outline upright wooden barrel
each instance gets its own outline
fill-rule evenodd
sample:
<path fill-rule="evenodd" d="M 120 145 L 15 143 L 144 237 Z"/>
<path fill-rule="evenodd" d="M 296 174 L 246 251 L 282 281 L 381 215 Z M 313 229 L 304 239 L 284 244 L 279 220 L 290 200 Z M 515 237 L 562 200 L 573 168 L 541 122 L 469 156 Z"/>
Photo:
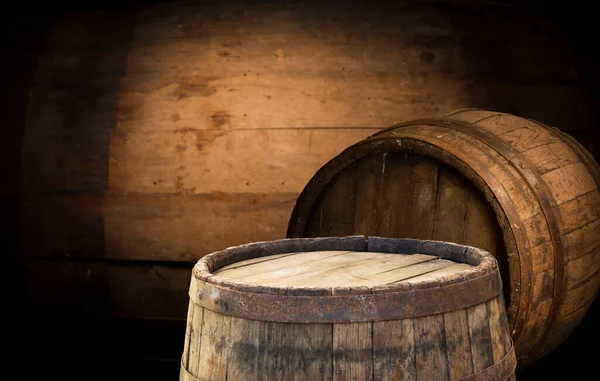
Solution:
<path fill-rule="evenodd" d="M 534 121 L 507 114 L 475 109 L 465 109 L 437 118 L 417 120 L 394 126 L 350 147 L 320 169 L 310 181 L 298 199 L 290 220 L 288 237 L 339 236 L 359 234 L 443 240 L 479 247 L 491 252 L 498 260 L 508 298 L 508 316 L 520 366 L 532 362 L 548 353 L 563 341 L 581 320 L 598 292 L 600 279 L 600 170 L 589 153 L 571 137 L 558 130 Z"/>
<path fill-rule="evenodd" d="M 238 246 L 203 257 L 194 268 L 190 290 L 188 322 L 180 375 L 180 381 L 215 380 L 432 380 L 513 380 L 516 362 L 507 322 L 497 263 L 490 254 L 479 249 L 444 242 L 354 236 L 341 238 L 291 239 Z"/>

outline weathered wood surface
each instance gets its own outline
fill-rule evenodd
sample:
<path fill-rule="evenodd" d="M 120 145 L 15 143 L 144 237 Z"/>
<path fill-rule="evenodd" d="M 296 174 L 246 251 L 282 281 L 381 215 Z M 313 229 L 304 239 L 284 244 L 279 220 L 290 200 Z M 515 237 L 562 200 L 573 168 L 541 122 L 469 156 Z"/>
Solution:
<path fill-rule="evenodd" d="M 208 380 L 251 379 L 318 380 L 458 380 L 477 373 L 484 379 L 508 379 L 514 371 L 514 365 L 504 359 L 514 360 L 502 294 L 499 287 L 495 289 L 496 294 L 467 307 L 424 316 L 378 321 L 355 321 L 356 311 L 350 307 L 333 323 L 285 323 L 265 317 L 271 305 L 253 306 L 264 314 L 263 319 L 248 319 L 228 309 L 217 313 L 217 304 L 231 305 L 223 290 L 231 288 L 247 296 L 240 296 L 239 303 L 248 303 L 247 295 L 252 293 L 256 297 L 268 288 L 273 295 L 286 295 L 285 304 L 293 305 L 305 302 L 293 299 L 309 298 L 317 287 L 333 298 L 343 295 L 364 297 L 380 286 L 388 285 L 395 295 L 429 289 L 439 290 L 492 271 L 499 278 L 495 261 L 485 252 L 476 260 L 473 252 L 445 243 L 435 243 L 433 250 L 446 253 L 449 249 L 469 264 L 440 258 L 435 252 L 406 254 L 407 241 L 380 239 L 382 252 L 349 250 L 347 240 L 324 239 L 314 243 L 313 249 L 322 251 L 294 251 L 310 240 L 282 241 L 242 246 L 209 255 L 197 264 L 192 276 L 187 330 L 182 360 L 181 380 L 190 381 L 196 377 Z M 439 269 L 420 267 L 434 262 L 450 264 Z M 326 297 L 317 305 L 325 311 L 332 313 Z M 404 304 L 408 311 L 414 311 L 413 303 L 424 303 L 422 299 Z M 221 289 L 208 289 L 199 285 L 207 281 Z M 363 300 L 362 308 L 369 310 L 379 308 Z M 210 297 L 209 304 L 198 304 L 198 292 L 201 298 Z M 358 269 L 363 270 L 359 278 L 370 283 L 355 283 Z M 486 271 L 480 259 L 490 258 L 490 266 Z M 313 275 L 312 282 L 304 283 L 306 274 Z M 474 293 L 480 291 L 476 288 L 463 291 Z M 365 250 L 378 243 L 367 243 Z M 381 272 L 387 268 L 394 276 Z M 234 258 L 249 258 L 238 261 Z"/>
<path fill-rule="evenodd" d="M 347 5 L 344 12 L 326 3 L 303 2 L 290 4 L 262 3 L 251 5 L 190 2 L 158 5 L 120 11 L 91 12 L 66 16 L 50 34 L 31 88 L 23 147 L 22 187 L 24 194 L 22 222 L 27 229 L 23 237 L 25 255 L 187 261 L 217 249 L 249 241 L 283 238 L 282 216 L 291 210 L 291 203 L 318 167 L 349 145 L 392 123 L 482 102 L 492 108 L 507 109 L 585 134 L 587 130 L 585 107 L 578 88 L 570 85 L 574 80 L 571 58 L 559 39 L 546 37 L 551 24 L 509 7 L 493 7 L 498 17 L 491 25 L 464 14 L 479 13 L 479 5 L 437 4 L 373 4 L 357 2 Z M 76 196 L 92 196 L 89 207 L 56 208 L 55 197 Z M 490 50 L 480 45 L 482 35 L 496 47 L 504 45 L 505 60 L 490 59 Z M 184 207 L 174 216 L 169 210 L 197 195 L 207 203 Z M 250 231 L 236 238 L 228 220 Z M 264 209 L 257 214 L 247 214 L 243 202 Z M 164 197 L 160 205 L 146 207 L 140 200 L 146 196 L 149 203 Z M 50 230 L 53 238 L 49 244 L 30 246 L 30 242 L 47 242 Z M 125 196 L 128 207 L 111 207 Z M 36 227 L 39 213 L 49 225 Z M 183 233 L 187 226 L 197 229 L 198 234 Z M 168 230 L 170 226 L 183 229 L 181 235 Z M 512 61 L 526 51 L 528 59 Z M 498 34 L 508 26 L 513 34 Z M 144 229 L 157 239 L 144 237 Z M 62 220 L 78 221 L 61 226 Z M 503 95 L 495 101 L 489 94 Z M 403 229 L 391 224 L 386 229 Z M 332 224 L 329 234 L 337 234 Z"/>
<path fill-rule="evenodd" d="M 323 251 L 319 252 L 303 252 L 265 257 L 258 263 L 252 260 L 241 261 L 218 270 L 214 274 L 231 282 L 239 280 L 246 284 L 271 286 L 284 284 L 290 286 L 321 287 L 342 288 L 363 286 L 372 287 L 393 283 L 401 283 L 408 279 L 414 280 L 420 276 L 431 277 L 443 275 L 456 275 L 462 270 L 467 270 L 473 266 L 466 264 L 459 264 L 430 255 L 416 254 L 394 254 L 371 252 L 333 251 Z M 451 270 L 441 273 L 450 266 Z"/>
<path fill-rule="evenodd" d="M 338 235 L 367 234 L 442 240 L 480 247 L 493 253 L 502 271 L 509 308 L 508 315 L 521 364 L 542 356 L 563 340 L 579 321 L 593 300 L 600 286 L 600 189 L 600 170 L 579 148 L 569 145 L 567 139 L 533 121 L 511 115 L 481 110 L 470 109 L 452 112 L 441 122 L 423 121 L 392 129 L 353 147 L 324 166 L 309 183 L 296 204 L 288 232 L 290 237 L 323 235 L 323 228 L 342 219 L 348 223 L 338 224 Z M 348 184 L 343 193 L 355 196 L 349 204 L 339 202 L 351 198 L 341 195 L 337 184 Z M 390 148 L 380 149 L 374 138 L 387 140 Z M 472 123 L 477 132 L 461 129 L 465 123 Z M 406 202 L 416 196 L 425 198 L 426 202 Z M 363 157 L 356 159 L 351 152 L 363 152 Z M 356 179 L 352 184 L 347 178 Z"/>

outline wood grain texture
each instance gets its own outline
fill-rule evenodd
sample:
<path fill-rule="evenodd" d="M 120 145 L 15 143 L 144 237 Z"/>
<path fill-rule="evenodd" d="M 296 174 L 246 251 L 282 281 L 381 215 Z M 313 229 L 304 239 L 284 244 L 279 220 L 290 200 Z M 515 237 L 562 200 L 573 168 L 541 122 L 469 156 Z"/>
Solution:
<path fill-rule="evenodd" d="M 424 317 L 414 319 L 415 340 L 420 343 L 415 348 L 417 371 L 417 379 L 441 380 L 439 381 L 447 380 L 446 347 L 444 333 L 444 324 L 443 315 L 435 315 L 433 316 Z"/>
<path fill-rule="evenodd" d="M 570 332 L 570 328 L 560 329 L 559 324 L 575 325 L 579 318 L 569 320 L 561 319 L 563 315 L 584 313 L 593 299 L 596 276 L 600 270 L 598 262 L 598 248 L 600 244 L 600 192 L 594 164 L 590 164 L 581 146 L 538 122 L 513 115 L 477 109 L 464 109 L 446 114 L 445 119 L 427 119 L 403 123 L 349 148 L 322 168 L 305 187 L 312 193 L 301 194 L 292 215 L 288 231 L 289 236 L 301 237 L 310 229 L 314 219 L 310 216 L 302 217 L 308 224 L 297 224 L 295 219 L 313 203 L 308 194 L 319 194 L 319 198 L 325 198 L 329 188 L 320 186 L 323 174 L 330 171 L 337 177 L 349 175 L 334 169 L 354 163 L 359 168 L 357 179 L 363 179 L 363 189 L 357 188 L 356 198 L 348 208 L 340 207 L 318 215 L 321 224 L 335 218 L 339 211 L 353 208 L 355 212 L 354 234 L 376 234 L 383 227 L 386 234 L 397 237 L 401 234 L 414 238 L 443 240 L 471 245 L 489 250 L 497 259 L 504 282 L 510 325 L 521 367 L 549 352 L 544 347 L 558 341 L 549 338 L 552 332 Z M 403 231 L 405 220 L 409 228 Z"/>
<path fill-rule="evenodd" d="M 363 286 L 372 287 L 393 283 L 402 283 L 404 279 L 418 280 L 436 279 L 443 276 L 460 276 L 461 272 L 472 270 L 473 266 L 441 259 L 435 256 L 419 254 L 393 254 L 366 252 L 329 251 L 321 252 L 305 252 L 261 258 L 261 261 L 247 260 L 220 269 L 215 272 L 215 277 L 234 283 L 240 282 L 250 285 L 263 286 L 284 285 L 334 289 L 338 287 L 342 288 Z"/>
<path fill-rule="evenodd" d="M 388 381 L 401 379 L 404 380 L 416 380 L 415 345 L 414 324 L 412 318 L 398 321 L 382 321 L 373 323 L 373 352 L 377 354 L 374 363 L 374 371 L 373 375 L 376 380 Z"/>
<path fill-rule="evenodd" d="M 334 350 L 332 346 L 332 340 L 335 336 L 332 332 L 332 325 L 328 324 L 272 324 L 272 339 L 273 347 L 269 350 L 276 365 L 275 378 L 283 380 L 332 380 L 332 359 L 331 354 Z"/>
<path fill-rule="evenodd" d="M 107 198 L 88 194 L 74 194 L 52 195 L 26 198 L 23 202 L 21 223 L 24 236 L 29 238 L 22 241 L 23 255 L 30 257 L 79 257 L 99 259 L 104 258 L 131 260 L 152 260 L 194 262 L 204 255 L 231 246 L 257 241 L 281 238 L 285 233 L 285 225 L 295 198 L 295 194 L 231 194 L 216 193 L 199 195 L 140 194 L 116 195 Z"/>
<path fill-rule="evenodd" d="M 202 324 L 202 337 L 200 349 L 197 360 L 199 365 L 196 373 L 191 373 L 201 379 L 216 380 L 227 380 L 227 371 L 229 356 L 231 345 L 230 339 L 231 317 L 216 313 L 205 308 Z"/>
<path fill-rule="evenodd" d="M 400 153 L 390 152 L 383 155 L 383 160 L 380 196 L 379 213 L 380 216 L 378 234 L 384 237 L 407 237 L 408 224 L 406 223 L 408 206 L 410 201 L 411 168 L 406 154 Z M 403 154 L 403 158 L 396 157 Z"/>
<path fill-rule="evenodd" d="M 408 211 L 407 222 L 408 226 L 407 233 L 407 237 L 413 237 L 419 239 L 425 239 L 430 238 L 433 230 L 434 216 L 430 211 L 435 202 L 437 195 L 438 167 L 438 163 L 425 157 L 420 156 L 416 156 L 411 159 L 410 190 L 410 199 L 408 205 Z"/>
<path fill-rule="evenodd" d="M 189 335 L 190 347 L 188 355 L 186 369 L 192 374 L 198 374 L 199 370 L 202 366 L 200 362 L 200 354 L 202 346 L 204 323 L 204 314 L 205 310 L 199 306 L 195 305 L 195 307 L 192 316 L 191 330 L 188 330 Z"/>
<path fill-rule="evenodd" d="M 372 235 L 379 235 L 379 226 L 381 213 L 379 214 L 381 198 L 381 181 L 383 177 L 385 157 L 383 154 L 369 156 L 359 161 L 357 165 L 356 184 L 356 198 L 354 218 L 353 230 L 363 232 L 359 234 Z"/>
<path fill-rule="evenodd" d="M 331 236 L 348 236 L 352 234 L 354 225 L 354 210 L 353 206 L 356 200 L 357 184 L 357 164 L 352 164 L 344 170 L 345 176 L 336 176 L 330 184 L 331 188 L 320 202 L 318 213 L 314 212 L 320 219 L 315 236 L 320 236 L 324 237 Z M 321 219 L 321 215 L 330 216 L 337 216 L 334 218 Z"/>
<path fill-rule="evenodd" d="M 486 304 L 481 304 L 467 309 L 467 315 L 469 331 L 469 340 L 471 344 L 471 353 L 474 371 L 479 372 L 493 364 L 493 358 L 490 327 L 488 313 L 486 306 Z"/>
<path fill-rule="evenodd" d="M 266 355 L 267 343 L 262 340 L 263 334 L 268 328 L 268 323 L 231 317 L 230 340 L 231 343 L 230 356 L 228 360 L 227 375 L 228 380 L 242 381 L 248 379 L 261 379 L 260 375 L 264 371 L 260 365 Z"/>
<path fill-rule="evenodd" d="M 338 381 L 352 379 L 373 379 L 373 358 L 372 323 L 345 323 L 343 324 L 335 324 L 333 328 L 333 365 L 334 367 L 333 380 Z"/>
<path fill-rule="evenodd" d="M 443 314 L 446 344 L 448 348 L 447 354 L 448 380 L 458 380 L 473 373 L 473 366 L 471 352 L 471 344 L 469 338 L 469 326 L 467 320 L 467 310 L 459 310 Z M 504 334 L 508 334 L 506 331 Z"/>

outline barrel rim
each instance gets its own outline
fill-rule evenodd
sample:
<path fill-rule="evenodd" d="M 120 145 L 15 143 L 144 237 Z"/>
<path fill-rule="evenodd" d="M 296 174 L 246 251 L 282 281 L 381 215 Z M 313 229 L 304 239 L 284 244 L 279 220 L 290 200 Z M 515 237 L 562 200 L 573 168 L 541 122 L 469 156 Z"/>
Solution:
<path fill-rule="evenodd" d="M 347 237 L 335 237 L 287 239 L 236 246 L 207 255 L 198 261 L 194 268 L 189 296 L 192 302 L 217 313 L 256 320 L 290 323 L 328 323 L 394 320 L 432 315 L 461 309 L 477 305 L 497 297 L 502 292 L 502 284 L 496 260 L 489 252 L 473 247 L 440 241 L 377 237 L 351 236 Z M 428 254 L 472 265 L 472 269 L 462 271 L 452 276 L 418 282 L 394 284 L 374 287 L 351 287 L 338 289 L 297 287 L 285 288 L 252 286 L 237 282 L 228 282 L 214 275 L 213 271 L 241 260 L 292 252 L 322 251 L 323 249 L 383 252 L 393 254 Z"/>

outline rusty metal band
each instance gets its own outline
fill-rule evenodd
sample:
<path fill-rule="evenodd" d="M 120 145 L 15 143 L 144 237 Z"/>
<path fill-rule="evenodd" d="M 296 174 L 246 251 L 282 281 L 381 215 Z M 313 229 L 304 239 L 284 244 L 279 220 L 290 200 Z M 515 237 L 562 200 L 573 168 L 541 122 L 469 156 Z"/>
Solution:
<path fill-rule="evenodd" d="M 507 354 L 500 360 L 491 366 L 481 371 L 471 375 L 461 378 L 460 381 L 479 381 L 502 380 L 506 380 L 514 374 L 517 362 L 514 350 L 514 346 L 511 345 L 511 348 Z"/>
<path fill-rule="evenodd" d="M 202 380 L 191 374 L 186 368 L 183 363 L 183 361 L 181 361 L 180 372 L 179 381 L 202 381 Z"/>
<path fill-rule="evenodd" d="M 414 121 L 396 126 L 401 127 L 412 125 L 431 125 L 456 130 L 467 134 L 481 141 L 505 158 L 522 177 L 537 199 L 548 226 L 554 254 L 554 287 L 553 298 L 547 322 L 541 337 L 546 337 L 550 329 L 558 316 L 560 304 L 564 295 L 564 250 L 561 240 L 557 217 L 553 208 L 554 201 L 545 183 L 540 179 L 540 175 L 533 170 L 531 165 L 517 152 L 496 136 L 469 123 L 457 121 L 432 118 Z M 519 336 L 515 333 L 514 337 L 516 346 L 519 346 Z M 521 252 L 520 257 L 529 253 Z M 530 299 L 534 296 L 530 293 Z"/>
<path fill-rule="evenodd" d="M 189 295 L 192 302 L 202 307 L 221 314 L 253 320 L 286 323 L 330 323 L 367 322 L 422 317 L 467 308 L 495 298 L 502 291 L 502 285 L 498 268 L 479 277 L 447 285 L 416 290 L 369 294 L 321 296 L 295 296 L 241 291 L 205 282 L 193 277 Z"/>

